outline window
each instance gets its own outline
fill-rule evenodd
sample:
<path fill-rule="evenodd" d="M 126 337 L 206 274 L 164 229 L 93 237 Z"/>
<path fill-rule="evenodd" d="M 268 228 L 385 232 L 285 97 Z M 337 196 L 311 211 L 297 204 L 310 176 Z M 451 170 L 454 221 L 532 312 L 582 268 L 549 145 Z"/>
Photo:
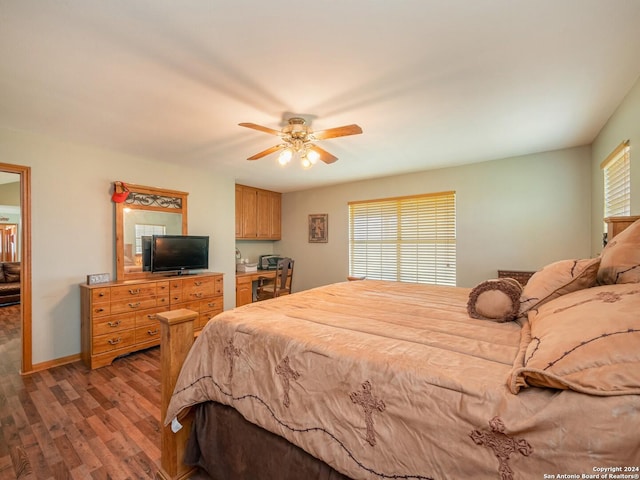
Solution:
<path fill-rule="evenodd" d="M 624 141 L 602 162 L 601 167 L 604 171 L 604 217 L 630 215 L 630 164 L 629 141 Z"/>
<path fill-rule="evenodd" d="M 142 254 L 142 236 L 165 235 L 166 231 L 166 225 L 137 224 L 135 225 L 135 252 L 138 256 Z"/>
<path fill-rule="evenodd" d="M 369 279 L 373 279 L 445 285 L 456 285 L 456 233 L 455 192 L 450 191 L 438 193 L 349 203 L 349 274 L 355 276 L 365 276 Z"/>

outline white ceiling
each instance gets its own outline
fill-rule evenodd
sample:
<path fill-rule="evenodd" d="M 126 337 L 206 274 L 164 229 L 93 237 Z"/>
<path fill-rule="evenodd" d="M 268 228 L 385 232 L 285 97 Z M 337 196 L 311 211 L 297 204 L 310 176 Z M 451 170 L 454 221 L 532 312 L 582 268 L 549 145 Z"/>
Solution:
<path fill-rule="evenodd" d="M 461 164 L 589 144 L 640 75 L 640 0 L 314 0 L 177 0 L 4 0 L 0 2 L 0 127 L 31 131 L 140 156 L 231 173 L 238 182 L 285 192 L 345 181 Z M 279 138 L 237 126 L 241 122 L 253 122 L 279 130 L 284 112 L 312 115 L 316 131 L 357 122 L 365 132 L 361 135 L 324 140 L 320 145 L 341 159 L 332 165 L 320 164 L 307 171 L 293 164 L 282 170 L 273 155 L 251 163 L 245 158 L 278 143 Z"/>

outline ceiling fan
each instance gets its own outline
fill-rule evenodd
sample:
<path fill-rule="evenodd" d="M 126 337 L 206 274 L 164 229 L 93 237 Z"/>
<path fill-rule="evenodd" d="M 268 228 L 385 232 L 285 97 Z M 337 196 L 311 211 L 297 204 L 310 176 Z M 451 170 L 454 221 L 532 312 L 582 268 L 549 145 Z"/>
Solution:
<path fill-rule="evenodd" d="M 328 164 L 335 162 L 338 158 L 316 145 L 315 141 L 350 135 L 361 134 L 362 130 L 360 126 L 353 124 L 314 132 L 304 118 L 295 116 L 288 119 L 288 123 L 280 131 L 252 123 L 242 123 L 238 125 L 281 137 L 283 142 L 258 153 L 248 158 L 248 160 L 256 160 L 280 150 L 281 152 L 278 158 L 279 163 L 284 166 L 289 163 L 294 156 L 298 156 L 302 163 L 303 167 L 308 168 L 320 160 Z"/>

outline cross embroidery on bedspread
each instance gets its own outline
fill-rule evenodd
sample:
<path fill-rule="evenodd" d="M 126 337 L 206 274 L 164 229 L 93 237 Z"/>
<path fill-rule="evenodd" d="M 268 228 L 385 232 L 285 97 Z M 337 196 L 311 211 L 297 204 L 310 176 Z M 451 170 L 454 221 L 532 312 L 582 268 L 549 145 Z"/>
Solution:
<path fill-rule="evenodd" d="M 366 430 L 367 430 L 366 437 L 367 442 L 372 446 L 376 445 L 375 431 L 374 428 L 373 415 L 374 411 L 384 412 L 386 407 L 385 402 L 373 396 L 371 392 L 371 384 L 367 379 L 361 386 L 363 390 L 356 392 L 352 392 L 350 395 L 352 402 L 361 406 L 364 411 Z"/>
<path fill-rule="evenodd" d="M 288 408 L 290 404 L 289 389 L 290 391 L 290 380 L 296 380 L 300 377 L 300 373 L 294 370 L 290 366 L 290 361 L 287 355 L 276 367 L 275 371 L 281 378 L 283 384 L 284 390 L 284 398 L 283 402 L 284 406 Z"/>
<path fill-rule="evenodd" d="M 532 446 L 524 439 L 515 439 L 509 436 L 504 433 L 505 427 L 503 420 L 496 416 L 489 423 L 491 430 L 490 432 L 486 431 L 474 430 L 469 435 L 477 445 L 483 445 L 492 450 L 498 459 L 499 463 L 499 472 L 501 480 L 513 480 L 513 472 L 508 463 L 510 455 L 518 450 L 523 456 L 529 456 L 533 451 Z"/>
<path fill-rule="evenodd" d="M 235 357 L 238 357 L 240 354 L 240 350 L 234 346 L 233 339 L 232 339 L 227 342 L 227 346 L 224 349 L 224 354 L 227 359 L 229 363 L 228 380 L 229 384 L 232 380 L 233 376 L 233 372 Z"/>

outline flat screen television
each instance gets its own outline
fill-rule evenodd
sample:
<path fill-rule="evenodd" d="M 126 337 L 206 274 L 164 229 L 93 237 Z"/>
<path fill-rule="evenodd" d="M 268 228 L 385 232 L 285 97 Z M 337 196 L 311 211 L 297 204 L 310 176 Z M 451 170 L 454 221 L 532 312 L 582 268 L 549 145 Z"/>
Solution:
<path fill-rule="evenodd" d="M 180 274 L 188 273 L 191 270 L 195 270 L 208 269 L 209 241 L 209 236 L 181 235 L 153 235 L 151 241 L 151 272 L 155 273 L 160 272 L 176 272 Z"/>

